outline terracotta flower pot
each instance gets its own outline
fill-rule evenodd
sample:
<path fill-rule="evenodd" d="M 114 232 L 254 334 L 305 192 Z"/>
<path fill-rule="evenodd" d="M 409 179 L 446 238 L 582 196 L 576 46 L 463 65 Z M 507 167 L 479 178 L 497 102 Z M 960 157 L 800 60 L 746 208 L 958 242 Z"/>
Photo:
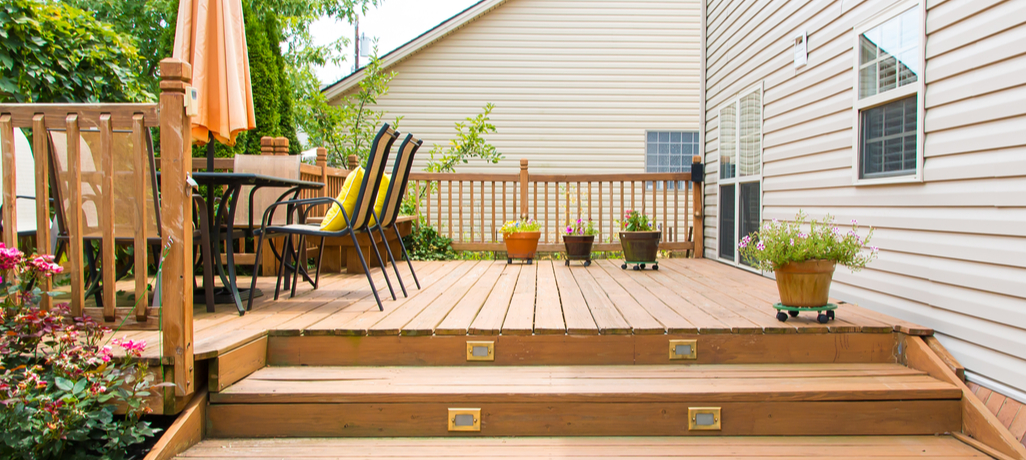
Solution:
<path fill-rule="evenodd" d="M 634 232 L 621 231 L 619 234 L 620 240 L 624 255 L 624 260 L 628 263 L 644 263 L 655 262 L 657 257 L 658 249 L 661 238 L 661 231 L 632 231 Z"/>
<path fill-rule="evenodd" d="M 774 272 L 782 305 L 794 307 L 821 307 L 828 303 L 830 285 L 836 262 L 832 260 L 818 259 L 799 262 L 792 262 L 779 267 Z"/>
<path fill-rule="evenodd" d="M 567 266 L 570 260 L 584 260 L 586 266 L 590 264 L 590 257 L 595 237 L 594 235 L 564 235 L 563 240 L 565 245 L 567 257 Z"/>
<path fill-rule="evenodd" d="M 507 257 L 511 259 L 526 259 L 530 260 L 536 257 L 538 243 L 540 236 L 540 230 L 533 232 L 527 232 L 507 233 L 503 235 L 504 240 L 507 252 Z"/>

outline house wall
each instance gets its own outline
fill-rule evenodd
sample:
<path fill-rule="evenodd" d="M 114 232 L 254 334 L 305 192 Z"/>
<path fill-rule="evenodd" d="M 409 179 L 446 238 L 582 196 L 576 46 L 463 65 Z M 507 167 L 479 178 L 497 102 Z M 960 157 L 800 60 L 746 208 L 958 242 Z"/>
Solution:
<path fill-rule="evenodd" d="M 426 141 L 414 168 L 421 169 L 433 144 L 447 146 L 456 133 L 454 123 L 479 114 L 486 103 L 496 104 L 490 118 L 498 133 L 485 136 L 506 158 L 498 165 L 469 164 L 458 167 L 459 172 L 516 172 L 521 158 L 529 159 L 532 173 L 574 173 L 644 172 L 646 130 L 699 130 L 700 1 L 660 0 L 510 0 L 391 67 L 398 75 L 391 81 L 389 93 L 378 101 L 378 108 L 388 112 L 387 120 L 401 114 L 400 131 L 414 133 Z"/>
<path fill-rule="evenodd" d="M 718 107 L 739 92 L 762 82 L 764 90 L 762 219 L 791 219 L 800 208 L 816 218 L 830 212 L 843 224 L 853 219 L 876 228 L 873 243 L 881 248 L 880 258 L 857 275 L 838 267 L 831 295 L 935 329 L 944 346 L 969 370 L 1021 390 L 1026 390 L 1026 83 L 1026 1 L 928 0 L 926 22 L 924 181 L 897 185 L 853 186 L 853 28 L 898 2 L 888 0 L 781 2 L 737 0 L 709 0 L 708 7 L 706 164 L 707 168 L 705 239 L 707 257 L 715 258 L 717 245 Z M 809 65 L 795 71 L 791 46 L 794 35 L 808 32 Z"/>

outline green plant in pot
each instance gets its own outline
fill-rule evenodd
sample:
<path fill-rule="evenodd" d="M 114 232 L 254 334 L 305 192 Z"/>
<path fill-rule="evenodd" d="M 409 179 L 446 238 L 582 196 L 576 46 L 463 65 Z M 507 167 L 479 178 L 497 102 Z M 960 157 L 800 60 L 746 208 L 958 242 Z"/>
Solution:
<path fill-rule="evenodd" d="M 621 229 L 619 236 L 625 262 L 620 267 L 625 270 L 629 264 L 634 264 L 634 270 L 643 270 L 647 264 L 652 264 L 652 269 L 658 270 L 657 254 L 662 234 L 651 218 L 635 210 L 627 210 L 624 215 L 624 219 L 620 221 Z"/>
<path fill-rule="evenodd" d="M 827 215 L 821 220 L 809 220 L 800 210 L 793 222 L 766 222 L 760 230 L 742 238 L 738 245 L 740 254 L 746 262 L 759 269 L 774 272 L 783 306 L 816 309 L 827 305 L 832 275 L 837 264 L 847 267 L 853 272 L 859 271 L 877 257 L 877 248 L 867 246 L 873 234 L 871 227 L 865 237 L 859 235 L 857 221 L 852 221 L 850 230 L 845 231 L 834 225 L 832 216 Z M 791 316 L 795 316 L 796 312 L 792 310 Z"/>
<path fill-rule="evenodd" d="M 512 263 L 512 259 L 521 259 L 526 260 L 528 264 L 531 264 L 537 253 L 538 241 L 540 237 L 540 224 L 533 219 L 521 218 L 522 219 L 508 221 L 501 228 L 507 252 L 507 263 Z"/>
<path fill-rule="evenodd" d="M 576 221 L 566 226 L 563 238 L 567 256 L 566 265 L 569 266 L 571 260 L 584 260 L 584 266 L 591 265 L 591 253 L 594 242 L 595 236 L 598 232 L 590 220 L 584 221 L 579 218 Z"/>

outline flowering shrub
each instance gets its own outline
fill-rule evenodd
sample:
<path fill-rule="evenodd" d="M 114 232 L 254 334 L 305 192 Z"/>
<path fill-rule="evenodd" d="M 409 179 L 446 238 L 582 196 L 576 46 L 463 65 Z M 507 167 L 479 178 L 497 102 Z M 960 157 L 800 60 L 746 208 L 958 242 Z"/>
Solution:
<path fill-rule="evenodd" d="M 745 261 L 763 270 L 772 271 L 787 263 L 818 259 L 832 260 L 854 271 L 860 270 L 877 257 L 878 248 L 868 247 L 869 251 L 862 251 L 872 237 L 873 231 L 871 227 L 866 238 L 859 237 L 857 221 L 853 220 L 851 230 L 844 232 L 833 224 L 833 217 L 828 215 L 821 221 L 806 222 L 807 216 L 800 210 L 793 222 L 779 222 L 765 223 L 759 231 L 743 237 L 738 245 L 741 254 Z"/>
<path fill-rule="evenodd" d="M 592 236 L 597 235 L 598 231 L 596 230 L 592 221 L 584 221 L 578 218 L 575 222 L 570 225 L 566 226 L 565 231 L 566 235 L 573 236 Z"/>
<path fill-rule="evenodd" d="M 0 242 L 0 268 L 6 275 L 0 286 L 7 296 L 0 303 L 0 433 L 0 457 L 31 459 L 69 458 L 123 458 L 127 447 L 154 435 L 155 430 L 139 418 L 149 411 L 143 400 L 154 386 L 145 363 L 139 360 L 146 342 L 114 339 L 109 345 L 100 343 L 107 330 L 89 318 L 71 318 L 67 304 L 58 305 L 45 312 L 37 305 L 44 294 L 38 287 L 39 281 L 63 271 L 50 255 L 26 257 L 15 248 L 7 248 Z M 123 349 L 128 357 L 118 363 L 112 358 L 114 346 Z M 125 409 L 125 416 L 114 415 L 119 404 Z"/>
<path fill-rule="evenodd" d="M 649 217 L 635 210 L 627 210 L 624 214 L 624 219 L 619 222 L 623 231 L 652 231 L 656 230 L 654 223 Z"/>
<path fill-rule="evenodd" d="M 533 219 L 520 219 L 516 220 L 512 220 L 507 222 L 501 227 L 501 231 L 504 235 L 508 234 L 524 232 L 536 232 L 540 231 L 540 224 Z"/>

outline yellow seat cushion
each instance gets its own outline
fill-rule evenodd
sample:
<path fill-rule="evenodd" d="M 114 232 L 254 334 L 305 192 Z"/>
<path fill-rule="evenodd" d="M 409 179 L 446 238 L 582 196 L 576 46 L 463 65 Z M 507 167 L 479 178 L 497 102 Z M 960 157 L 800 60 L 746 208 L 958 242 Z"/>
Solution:
<path fill-rule="evenodd" d="M 378 221 L 373 217 L 376 216 L 381 217 L 382 215 L 384 205 L 387 197 L 386 197 L 391 178 L 390 174 L 383 174 L 375 201 L 374 212 L 369 221 L 369 225 L 374 226 Z"/>
<path fill-rule="evenodd" d="M 352 218 L 357 202 L 361 182 L 362 183 L 365 172 L 362 167 L 357 167 L 354 171 L 347 175 L 340 193 L 336 199 L 343 204 L 345 211 L 345 215 Z M 323 231 L 338 231 L 347 227 L 347 222 L 337 203 L 334 203 L 329 209 L 321 223 L 320 228 Z"/>

